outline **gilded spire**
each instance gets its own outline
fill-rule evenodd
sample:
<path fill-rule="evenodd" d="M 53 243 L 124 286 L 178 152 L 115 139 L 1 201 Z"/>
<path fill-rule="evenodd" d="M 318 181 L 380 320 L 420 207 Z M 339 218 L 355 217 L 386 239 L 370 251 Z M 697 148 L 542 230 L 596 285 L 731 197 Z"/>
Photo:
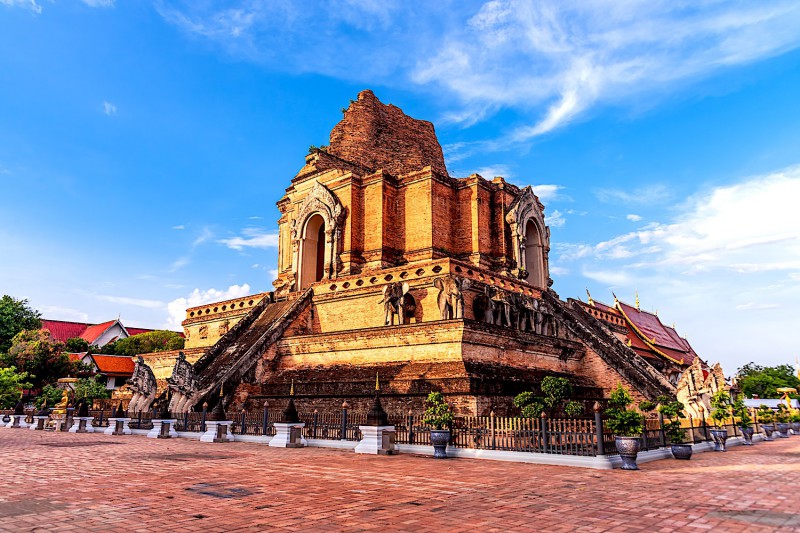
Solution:
<path fill-rule="evenodd" d="M 635 308 L 638 310 L 640 310 L 640 304 L 638 292 L 638 288 L 636 291 L 635 289 Z"/>
<path fill-rule="evenodd" d="M 294 396 L 294 387 L 293 378 L 291 381 L 290 392 L 290 396 Z"/>
<path fill-rule="evenodd" d="M 376 371 L 376 379 L 375 386 L 375 390 L 378 391 L 380 390 L 379 375 L 378 371 L 377 373 Z"/>
<path fill-rule="evenodd" d="M 594 306 L 595 304 L 587 287 L 586 290 L 586 291 L 588 299 L 588 303 L 590 306 Z"/>

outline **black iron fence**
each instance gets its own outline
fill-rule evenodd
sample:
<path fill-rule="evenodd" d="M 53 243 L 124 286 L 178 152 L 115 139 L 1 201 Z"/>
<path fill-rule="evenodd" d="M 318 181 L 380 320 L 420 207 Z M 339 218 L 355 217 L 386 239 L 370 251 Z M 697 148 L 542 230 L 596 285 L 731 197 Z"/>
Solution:
<path fill-rule="evenodd" d="M 450 445 L 456 448 L 497 450 L 583 456 L 610 455 L 617 454 L 614 435 L 605 427 L 601 416 L 591 419 L 579 418 L 575 419 L 527 418 L 486 416 L 482 417 L 456 417 L 452 423 Z M 334 413 L 299 412 L 300 419 L 304 424 L 304 437 L 309 439 L 357 441 L 361 439 L 360 425 L 366 424 L 366 413 L 356 412 L 344 408 Z M 266 407 L 260 410 L 229 413 L 227 419 L 232 420 L 231 431 L 235 435 L 271 436 L 275 434 L 274 423 L 281 421 L 282 411 Z M 425 424 L 419 415 L 389 414 L 389 423 L 395 426 L 397 444 L 429 445 L 431 427 Z M 665 434 L 662 418 L 648 418 L 641 439 L 641 450 L 654 450 L 671 444 Z M 685 431 L 684 443 L 698 443 L 712 440 L 710 430 L 715 428 L 704 419 L 690 419 L 681 420 Z M 206 430 L 207 411 L 172 415 L 176 422 L 176 430 L 182 432 L 202 432 Z M 151 429 L 158 414 L 155 409 L 130 415 L 129 427 L 133 429 Z M 114 409 L 89 411 L 94 428 L 108 427 L 110 418 L 114 416 Z M 730 418 L 721 428 L 727 430 L 730 438 L 742 436 L 739 419 Z M 73 412 L 68 408 L 66 415 L 67 421 L 62 427 L 63 432 L 70 428 Z M 754 413 L 753 429 L 756 434 L 762 431 L 762 425 Z M 14 410 L 0 410 L 0 421 L 7 420 Z M 25 420 L 30 424 L 35 411 L 29 409 Z"/>

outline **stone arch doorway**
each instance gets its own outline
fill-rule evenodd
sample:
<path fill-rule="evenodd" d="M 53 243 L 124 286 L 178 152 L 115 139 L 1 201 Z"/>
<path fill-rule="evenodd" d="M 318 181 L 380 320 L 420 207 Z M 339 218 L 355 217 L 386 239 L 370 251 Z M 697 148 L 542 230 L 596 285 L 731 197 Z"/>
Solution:
<path fill-rule="evenodd" d="M 524 246 L 524 253 L 525 257 L 524 266 L 528 273 L 527 281 L 531 284 L 538 287 L 545 287 L 547 282 L 543 279 L 544 265 L 544 257 L 541 233 L 537 225 L 533 219 L 529 219 L 526 223 L 524 233 L 525 237 Z"/>
<path fill-rule="evenodd" d="M 320 214 L 316 213 L 308 218 L 301 238 L 300 279 L 300 288 L 304 289 L 317 282 L 323 279 L 325 268 L 325 260 L 326 230 L 324 218 Z"/>

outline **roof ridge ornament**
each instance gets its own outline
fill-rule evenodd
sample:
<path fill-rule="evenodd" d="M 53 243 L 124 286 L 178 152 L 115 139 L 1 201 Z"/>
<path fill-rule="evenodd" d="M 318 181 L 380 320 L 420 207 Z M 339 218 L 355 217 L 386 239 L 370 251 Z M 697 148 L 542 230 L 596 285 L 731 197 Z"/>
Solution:
<path fill-rule="evenodd" d="M 638 289 L 635 289 L 635 308 L 638 310 L 640 310 L 640 302 L 638 293 Z"/>
<path fill-rule="evenodd" d="M 594 307 L 595 305 L 595 303 L 591 296 L 590 292 L 589 291 L 587 287 L 586 290 L 585 288 L 587 295 L 588 299 L 588 303 L 589 305 Z"/>

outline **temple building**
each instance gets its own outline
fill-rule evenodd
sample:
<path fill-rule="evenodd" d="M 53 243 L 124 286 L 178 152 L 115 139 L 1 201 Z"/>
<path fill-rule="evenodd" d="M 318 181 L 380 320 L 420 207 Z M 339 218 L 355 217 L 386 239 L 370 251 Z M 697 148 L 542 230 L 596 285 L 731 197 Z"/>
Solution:
<path fill-rule="evenodd" d="M 371 91 L 362 91 L 331 132 L 329 145 L 312 150 L 278 202 L 278 274 L 271 292 L 190 308 L 183 323 L 187 340 L 184 360 L 193 363 L 191 386 L 185 386 L 181 405 L 196 405 L 223 388 L 226 405 L 251 407 L 284 402 L 293 381 L 298 409 L 336 409 L 346 400 L 355 408 L 368 409 L 377 372 L 388 412 L 421 411 L 425 397 L 431 390 L 442 391 L 461 414 L 506 414 L 519 391 L 535 390 L 545 375 L 568 376 L 579 398 L 589 403 L 604 398 L 620 382 L 640 400 L 676 392 L 672 368 L 652 356 L 655 349 L 671 356 L 679 340 L 658 338 L 641 322 L 611 308 L 599 317 L 594 307 L 575 300 L 562 301 L 552 289 L 549 267 L 550 235 L 544 207 L 532 187 L 519 187 L 499 177 L 488 180 L 476 174 L 461 179 L 449 175 L 432 123 L 408 117 L 400 108 L 381 103 Z M 177 353 L 144 354 L 159 379 L 165 379 Z M 653 351 L 627 342 L 627 330 L 635 324 L 647 339 Z"/>

